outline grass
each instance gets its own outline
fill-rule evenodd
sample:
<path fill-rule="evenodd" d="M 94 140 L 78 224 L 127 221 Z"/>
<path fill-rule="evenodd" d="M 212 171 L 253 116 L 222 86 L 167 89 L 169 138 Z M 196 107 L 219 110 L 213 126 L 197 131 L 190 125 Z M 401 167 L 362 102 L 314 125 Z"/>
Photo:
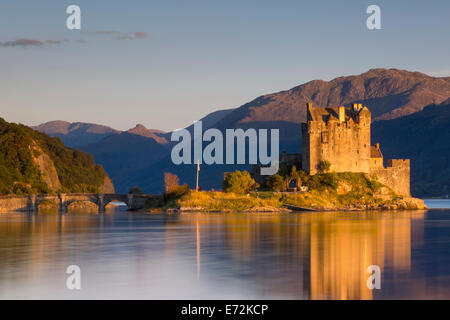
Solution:
<path fill-rule="evenodd" d="M 186 186 L 182 186 L 177 190 L 167 193 L 162 196 L 157 196 L 149 200 L 146 207 L 151 210 L 181 209 L 183 211 L 233 212 L 246 211 L 283 211 L 285 205 L 314 208 L 329 209 L 376 209 L 388 205 L 394 205 L 403 199 L 398 197 L 388 188 L 375 180 L 370 179 L 361 173 L 328 173 L 315 175 L 301 181 L 310 188 L 308 192 L 302 193 L 283 193 L 267 191 L 261 192 L 252 192 L 248 194 L 239 194 L 228 192 L 220 192 L 206 191 L 196 192 L 189 190 Z M 376 196 L 381 192 L 386 196 L 384 200 Z"/>
<path fill-rule="evenodd" d="M 243 195 L 232 193 L 201 191 L 203 192 L 192 192 L 181 197 L 178 201 L 179 207 L 188 208 L 197 208 L 203 211 L 222 211 L 226 212 L 255 210 L 259 209 L 269 211 L 275 208 L 281 208 L 282 204 L 280 201 L 282 195 L 272 194 L 269 196 L 260 196 L 256 193 L 254 193 Z"/>

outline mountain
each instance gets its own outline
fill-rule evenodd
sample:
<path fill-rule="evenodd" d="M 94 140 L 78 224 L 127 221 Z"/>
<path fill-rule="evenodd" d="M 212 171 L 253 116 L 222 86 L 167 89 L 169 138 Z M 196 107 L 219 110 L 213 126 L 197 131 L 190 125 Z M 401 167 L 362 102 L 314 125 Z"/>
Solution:
<path fill-rule="evenodd" d="M 214 127 L 224 131 L 228 128 L 280 129 L 280 151 L 284 149 L 290 153 L 301 153 L 301 128 L 299 124 L 305 121 L 305 102 L 312 101 L 315 106 L 348 106 L 354 103 L 361 103 L 368 106 L 372 114 L 374 125 L 381 122 L 388 123 L 419 112 L 427 105 L 449 104 L 450 96 L 450 77 L 432 77 L 422 73 L 393 69 L 373 69 L 362 74 L 335 78 L 330 81 L 314 80 L 288 90 L 261 96 L 235 109 L 219 110 L 206 115 L 202 120 L 204 130 Z M 163 175 L 165 171 L 176 173 L 183 181 L 195 186 L 195 165 L 173 165 L 169 155 L 173 144 L 170 140 L 170 134 L 148 129 L 140 124 L 124 133 L 113 132 L 87 145 L 82 135 L 74 137 L 69 130 L 66 135 L 75 138 L 69 142 L 77 145 L 83 150 L 93 154 L 97 162 L 104 165 L 120 191 L 127 191 L 130 186 L 138 185 L 148 192 L 159 192 L 163 190 Z M 232 171 L 238 168 L 248 170 L 249 166 L 203 166 L 200 174 L 203 188 L 220 188 L 224 171 Z M 426 157 L 422 152 L 417 159 L 413 157 L 413 179 L 415 179 L 414 162 Z M 385 158 L 390 157 L 390 149 L 386 149 Z M 194 127 L 191 125 L 186 128 L 192 133 Z M 379 138 L 390 139 L 380 134 Z M 416 194 L 424 191 L 417 189 Z"/>
<path fill-rule="evenodd" d="M 82 146 L 78 148 L 93 155 L 96 161 L 102 164 L 105 169 L 109 172 L 118 192 L 123 193 L 127 193 L 130 187 L 134 186 L 133 181 L 126 183 L 130 172 L 139 172 L 142 168 L 147 166 L 151 163 L 155 162 L 170 152 L 165 146 L 165 144 L 161 144 L 156 140 L 148 137 L 127 132 L 122 132 L 118 134 L 113 134 L 93 144 Z"/>
<path fill-rule="evenodd" d="M 96 124 L 76 122 L 72 123 L 64 121 L 51 121 L 32 127 L 32 128 L 38 131 L 54 137 L 59 137 L 65 145 L 72 148 L 97 142 L 106 137 L 113 134 L 121 132 L 106 126 Z"/>
<path fill-rule="evenodd" d="M 372 141 L 381 143 L 382 151 L 385 158 L 411 158 L 411 168 L 412 194 L 422 196 L 440 196 L 450 194 L 450 101 L 448 100 L 441 104 L 428 106 L 421 111 L 404 117 L 387 121 L 380 121 L 373 124 L 372 129 Z"/>
<path fill-rule="evenodd" d="M 330 81 L 314 80 L 288 90 L 262 96 L 236 109 L 221 120 L 217 125 L 222 128 L 230 128 L 239 127 L 245 124 L 250 125 L 254 123 L 277 121 L 300 123 L 305 121 L 305 103 L 311 101 L 314 105 L 322 107 L 335 107 L 341 105 L 349 106 L 353 103 L 361 103 L 370 107 L 374 121 L 393 119 L 419 111 L 424 107 L 431 104 L 438 104 L 450 97 L 450 77 L 436 78 L 422 73 L 393 69 L 373 69 L 360 75 L 340 77 Z"/>
<path fill-rule="evenodd" d="M 211 113 L 200 119 L 199 121 L 203 122 L 202 123 L 203 130 L 206 130 L 212 127 L 226 116 L 233 112 L 236 109 L 222 109 L 224 110 L 219 110 Z M 185 128 L 192 134 L 193 132 L 193 128 L 194 128 L 193 124 Z"/>
<path fill-rule="evenodd" d="M 381 121 L 385 123 L 419 112 L 427 105 L 441 103 L 450 99 L 450 77 L 438 78 L 421 73 L 394 69 L 373 69 L 360 75 L 340 77 L 330 81 L 314 80 L 288 90 L 262 96 L 238 108 L 214 115 L 214 121 L 210 121 L 207 127 L 214 127 L 219 129 L 223 132 L 226 128 L 265 128 L 269 129 L 274 128 L 280 129 L 280 151 L 284 149 L 291 153 L 301 153 L 301 128 L 299 124 L 305 121 L 306 112 L 305 107 L 306 102 L 311 101 L 317 106 L 336 106 L 343 105 L 348 106 L 354 103 L 361 103 L 368 106 L 372 113 L 374 124 Z M 163 172 L 172 172 L 179 175 L 181 181 L 195 185 L 195 165 L 173 165 L 168 155 L 154 163 L 149 163 L 147 167 L 129 171 L 127 175 L 127 184 L 139 185 L 148 192 L 160 192 L 163 188 Z M 202 188 L 220 188 L 224 172 L 239 169 L 249 169 L 249 166 L 202 166 L 200 173 L 201 184 Z M 412 156 L 413 162 L 413 183 L 416 176 L 414 163 L 418 158 Z M 412 191 L 416 194 L 423 194 L 423 190 L 418 187 Z M 385 156 L 387 158 L 395 157 L 387 150 Z M 390 137 L 386 136 L 381 142 L 384 146 L 384 140 Z M 401 145 L 405 141 L 396 141 Z M 419 158 L 425 156 L 420 153 Z M 212 118 L 208 115 L 204 118 Z M 192 126 L 187 127 L 192 130 Z"/>
<path fill-rule="evenodd" d="M 9 123 L 0 118 L 0 194 L 27 194 L 61 192 L 67 193 L 86 192 L 96 193 L 101 192 L 114 193 L 114 188 L 110 179 L 101 165 L 96 165 L 92 156 L 81 151 L 70 149 L 64 146 L 60 139 L 50 137 L 21 124 Z"/>
<path fill-rule="evenodd" d="M 144 125 L 140 124 L 138 124 L 133 128 L 128 130 L 127 133 L 133 134 L 145 137 L 150 138 L 154 140 L 160 144 L 164 144 L 168 143 L 167 139 L 163 136 L 166 134 L 164 131 L 152 129 L 147 129 Z"/>

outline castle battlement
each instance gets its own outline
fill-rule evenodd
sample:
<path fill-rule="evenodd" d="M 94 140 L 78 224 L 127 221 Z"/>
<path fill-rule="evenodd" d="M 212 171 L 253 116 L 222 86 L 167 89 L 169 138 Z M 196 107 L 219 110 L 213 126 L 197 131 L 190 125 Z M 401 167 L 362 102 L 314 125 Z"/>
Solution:
<path fill-rule="evenodd" d="M 388 160 L 387 161 L 387 167 L 408 168 L 410 167 L 410 159 L 390 159 Z"/>

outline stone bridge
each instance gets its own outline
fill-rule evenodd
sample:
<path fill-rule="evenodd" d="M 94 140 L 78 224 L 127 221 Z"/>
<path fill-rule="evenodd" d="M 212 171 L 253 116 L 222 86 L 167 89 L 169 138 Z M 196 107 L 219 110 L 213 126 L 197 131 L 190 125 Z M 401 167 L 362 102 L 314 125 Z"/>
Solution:
<path fill-rule="evenodd" d="M 57 204 L 61 212 L 66 212 L 69 205 L 74 202 L 92 202 L 98 206 L 99 212 L 103 212 L 105 210 L 105 206 L 111 202 L 124 202 L 127 206 L 129 210 L 138 210 L 143 208 L 147 200 L 156 196 L 141 194 L 39 194 L 37 195 L 33 195 L 17 196 L 13 195 L 7 196 L 0 196 L 0 212 L 17 211 L 29 211 L 34 212 L 38 211 L 39 204 L 43 202 L 51 202 Z"/>

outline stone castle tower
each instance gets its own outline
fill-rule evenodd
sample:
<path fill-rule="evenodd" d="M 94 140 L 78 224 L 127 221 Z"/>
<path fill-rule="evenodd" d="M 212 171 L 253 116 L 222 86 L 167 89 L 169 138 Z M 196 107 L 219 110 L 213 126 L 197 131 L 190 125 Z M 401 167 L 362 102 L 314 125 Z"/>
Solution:
<path fill-rule="evenodd" d="M 331 166 L 330 170 L 336 172 L 352 172 L 365 173 L 372 177 L 376 176 L 378 181 L 388 186 L 399 195 L 410 196 L 410 163 L 409 159 L 388 160 L 385 168 L 379 144 L 371 145 L 370 129 L 371 123 L 371 114 L 368 108 L 359 104 L 354 104 L 350 109 L 343 106 L 332 108 L 314 108 L 311 103 L 307 103 L 307 122 L 302 124 L 302 169 L 311 174 L 319 173 L 320 164 L 325 161 L 329 162 Z"/>

